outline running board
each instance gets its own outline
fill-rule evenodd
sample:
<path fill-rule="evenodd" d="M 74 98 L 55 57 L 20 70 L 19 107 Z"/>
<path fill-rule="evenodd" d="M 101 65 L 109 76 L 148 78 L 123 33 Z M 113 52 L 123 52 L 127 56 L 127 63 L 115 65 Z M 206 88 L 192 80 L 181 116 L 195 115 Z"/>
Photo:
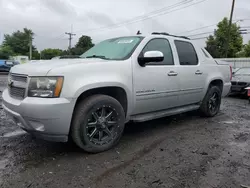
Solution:
<path fill-rule="evenodd" d="M 151 120 L 174 115 L 196 110 L 200 108 L 200 105 L 187 105 L 189 106 L 184 106 L 176 108 L 168 109 L 166 110 L 153 112 L 141 114 L 131 116 L 130 120 L 136 122 L 142 122 Z"/>

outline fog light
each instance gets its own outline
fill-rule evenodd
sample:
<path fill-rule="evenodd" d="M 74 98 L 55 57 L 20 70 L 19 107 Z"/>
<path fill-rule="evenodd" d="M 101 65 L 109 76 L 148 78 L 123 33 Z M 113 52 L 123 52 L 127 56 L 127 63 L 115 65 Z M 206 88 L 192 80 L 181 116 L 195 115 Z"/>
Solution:
<path fill-rule="evenodd" d="M 30 125 L 37 131 L 43 132 L 44 130 L 45 132 L 45 128 L 43 124 L 39 122 L 33 121 L 29 121 Z"/>

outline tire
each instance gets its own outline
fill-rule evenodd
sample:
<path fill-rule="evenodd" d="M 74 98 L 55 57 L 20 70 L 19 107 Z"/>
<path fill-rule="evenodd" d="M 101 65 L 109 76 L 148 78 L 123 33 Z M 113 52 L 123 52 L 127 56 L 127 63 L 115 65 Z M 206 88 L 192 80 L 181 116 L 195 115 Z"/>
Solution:
<path fill-rule="evenodd" d="M 213 117 L 218 114 L 219 110 L 220 110 L 221 100 L 221 95 L 222 95 L 221 91 L 218 86 L 210 86 L 206 94 L 206 95 L 203 100 L 201 105 L 200 110 L 202 116 L 211 117 Z"/>
<path fill-rule="evenodd" d="M 115 99 L 109 96 L 105 95 L 93 95 L 80 102 L 77 105 L 75 110 L 73 116 L 70 133 L 73 140 L 80 148 L 88 152 L 93 153 L 97 153 L 105 151 L 110 149 L 118 143 L 122 135 L 124 129 L 125 123 L 125 115 L 124 110 L 120 103 Z"/>

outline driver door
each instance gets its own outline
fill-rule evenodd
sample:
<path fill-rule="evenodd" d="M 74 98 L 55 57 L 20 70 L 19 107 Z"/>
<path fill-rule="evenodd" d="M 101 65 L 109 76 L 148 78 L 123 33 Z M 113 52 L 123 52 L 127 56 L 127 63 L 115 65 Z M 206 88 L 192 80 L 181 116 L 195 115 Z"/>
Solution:
<path fill-rule="evenodd" d="M 134 81 L 135 109 L 133 114 L 138 114 L 156 111 L 172 108 L 178 106 L 179 81 L 179 77 L 177 71 L 174 61 L 171 47 L 169 41 L 165 38 L 156 38 L 150 40 L 145 46 L 139 55 L 142 56 L 146 53 L 144 52 L 154 51 L 158 51 L 162 52 L 164 56 L 164 60 L 161 62 L 151 62 L 144 65 L 146 66 L 140 66 L 137 61 L 134 64 L 134 72 L 133 83 Z"/>

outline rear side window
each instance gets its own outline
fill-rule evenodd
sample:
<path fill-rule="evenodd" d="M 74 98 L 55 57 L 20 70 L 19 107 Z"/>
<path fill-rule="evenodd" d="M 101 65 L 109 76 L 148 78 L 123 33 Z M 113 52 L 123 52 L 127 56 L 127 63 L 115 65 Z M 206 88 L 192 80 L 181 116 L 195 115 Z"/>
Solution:
<path fill-rule="evenodd" d="M 177 41 L 176 39 L 175 43 L 177 50 L 178 55 L 179 57 L 180 65 L 197 65 L 198 63 L 198 58 L 195 50 L 192 44 L 188 42 L 182 41 Z"/>

